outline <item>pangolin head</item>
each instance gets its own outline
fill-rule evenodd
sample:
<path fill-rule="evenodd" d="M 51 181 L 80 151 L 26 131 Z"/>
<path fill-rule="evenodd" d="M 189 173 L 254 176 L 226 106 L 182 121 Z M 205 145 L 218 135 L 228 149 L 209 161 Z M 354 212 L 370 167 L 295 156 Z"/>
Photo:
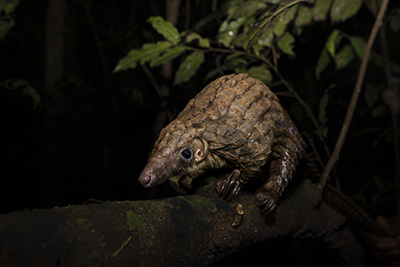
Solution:
<path fill-rule="evenodd" d="M 173 122 L 162 130 L 159 137 L 154 146 L 153 150 L 147 163 L 140 175 L 139 181 L 144 187 L 148 188 L 163 183 L 170 177 L 178 175 L 190 174 L 191 170 L 196 169 L 195 166 L 199 164 L 209 156 L 209 147 L 207 141 L 199 137 L 195 129 L 182 128 L 182 124 L 178 124 Z"/>

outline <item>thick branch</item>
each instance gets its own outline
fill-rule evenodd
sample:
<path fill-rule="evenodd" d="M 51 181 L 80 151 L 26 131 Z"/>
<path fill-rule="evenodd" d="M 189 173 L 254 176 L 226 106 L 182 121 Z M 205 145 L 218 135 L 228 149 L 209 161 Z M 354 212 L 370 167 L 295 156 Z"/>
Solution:
<path fill-rule="evenodd" d="M 316 186 L 307 180 L 289 189 L 274 213 L 264 220 L 261 216 L 252 195 L 242 192 L 230 203 L 218 198 L 212 187 L 197 195 L 191 195 L 157 200 L 114 202 L 31 211 L 21 211 L 0 215 L 0 266 L 160 266 L 199 266 L 206 265 L 251 244 L 263 241 L 271 242 L 280 237 L 306 237 L 322 238 L 348 259 L 359 261 L 362 258 L 355 255 L 353 248 L 357 243 L 347 227 L 342 227 L 345 219 L 322 202 L 318 209 L 314 209 L 316 201 L 313 197 Z M 237 210 L 238 203 L 243 206 L 243 214 Z"/>

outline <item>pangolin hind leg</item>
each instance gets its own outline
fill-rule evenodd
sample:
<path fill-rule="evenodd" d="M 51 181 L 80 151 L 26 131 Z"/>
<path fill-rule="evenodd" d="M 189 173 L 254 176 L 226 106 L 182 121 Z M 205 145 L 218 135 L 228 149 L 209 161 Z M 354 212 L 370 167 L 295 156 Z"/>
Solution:
<path fill-rule="evenodd" d="M 240 190 L 240 179 L 239 181 L 240 174 L 240 170 L 236 169 L 231 172 L 227 178 L 222 179 L 217 182 L 216 187 L 216 192 L 217 190 L 219 196 L 228 201 L 232 200 L 232 199 Z"/>
<path fill-rule="evenodd" d="M 255 192 L 255 196 L 257 200 L 257 204 L 260 209 L 262 214 L 267 214 L 271 212 L 275 207 L 279 198 L 289 182 L 291 180 L 293 172 L 295 169 L 297 160 L 286 146 L 282 145 L 277 147 L 273 154 L 273 158 L 269 164 L 271 177 Z"/>

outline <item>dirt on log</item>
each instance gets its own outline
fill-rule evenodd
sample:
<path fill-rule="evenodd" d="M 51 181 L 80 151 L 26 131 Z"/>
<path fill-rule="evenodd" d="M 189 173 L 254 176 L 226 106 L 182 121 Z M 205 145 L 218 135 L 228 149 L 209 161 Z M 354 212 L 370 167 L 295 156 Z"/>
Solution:
<path fill-rule="evenodd" d="M 349 229 L 344 225 L 345 219 L 323 202 L 315 209 L 317 201 L 313 198 L 316 185 L 306 180 L 287 191 L 274 212 L 264 219 L 255 205 L 254 195 L 242 192 L 229 203 L 219 198 L 212 187 L 208 187 L 198 194 L 155 200 L 114 202 L 29 211 L 19 211 L 0 215 L 0 266 L 205 266 L 243 248 L 261 241 L 272 242 L 283 237 L 302 237 L 321 238 L 328 246 L 335 247 L 336 253 L 342 257 L 347 265 L 362 265 L 362 254 L 358 243 Z"/>

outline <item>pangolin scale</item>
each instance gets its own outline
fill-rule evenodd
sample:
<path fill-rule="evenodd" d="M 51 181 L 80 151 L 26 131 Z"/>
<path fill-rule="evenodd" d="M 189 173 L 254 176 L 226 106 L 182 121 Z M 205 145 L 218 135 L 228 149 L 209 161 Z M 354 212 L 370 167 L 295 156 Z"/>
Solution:
<path fill-rule="evenodd" d="M 299 160 L 304 153 L 304 142 L 298 130 L 280 103 L 276 95 L 265 85 L 260 81 L 252 78 L 245 74 L 233 74 L 220 77 L 206 86 L 200 93 L 191 100 L 177 118 L 165 127 L 161 132 L 154 146 L 147 164 L 139 177 L 139 182 L 145 187 L 150 187 L 164 182 L 171 177 L 179 177 L 178 182 L 187 177 L 194 179 L 213 169 L 229 169 L 231 173 L 217 182 L 216 189 L 223 198 L 230 200 L 246 184 L 253 179 L 265 179 L 254 193 L 262 212 L 267 213 L 273 210 L 281 194 L 291 179 Z"/>

